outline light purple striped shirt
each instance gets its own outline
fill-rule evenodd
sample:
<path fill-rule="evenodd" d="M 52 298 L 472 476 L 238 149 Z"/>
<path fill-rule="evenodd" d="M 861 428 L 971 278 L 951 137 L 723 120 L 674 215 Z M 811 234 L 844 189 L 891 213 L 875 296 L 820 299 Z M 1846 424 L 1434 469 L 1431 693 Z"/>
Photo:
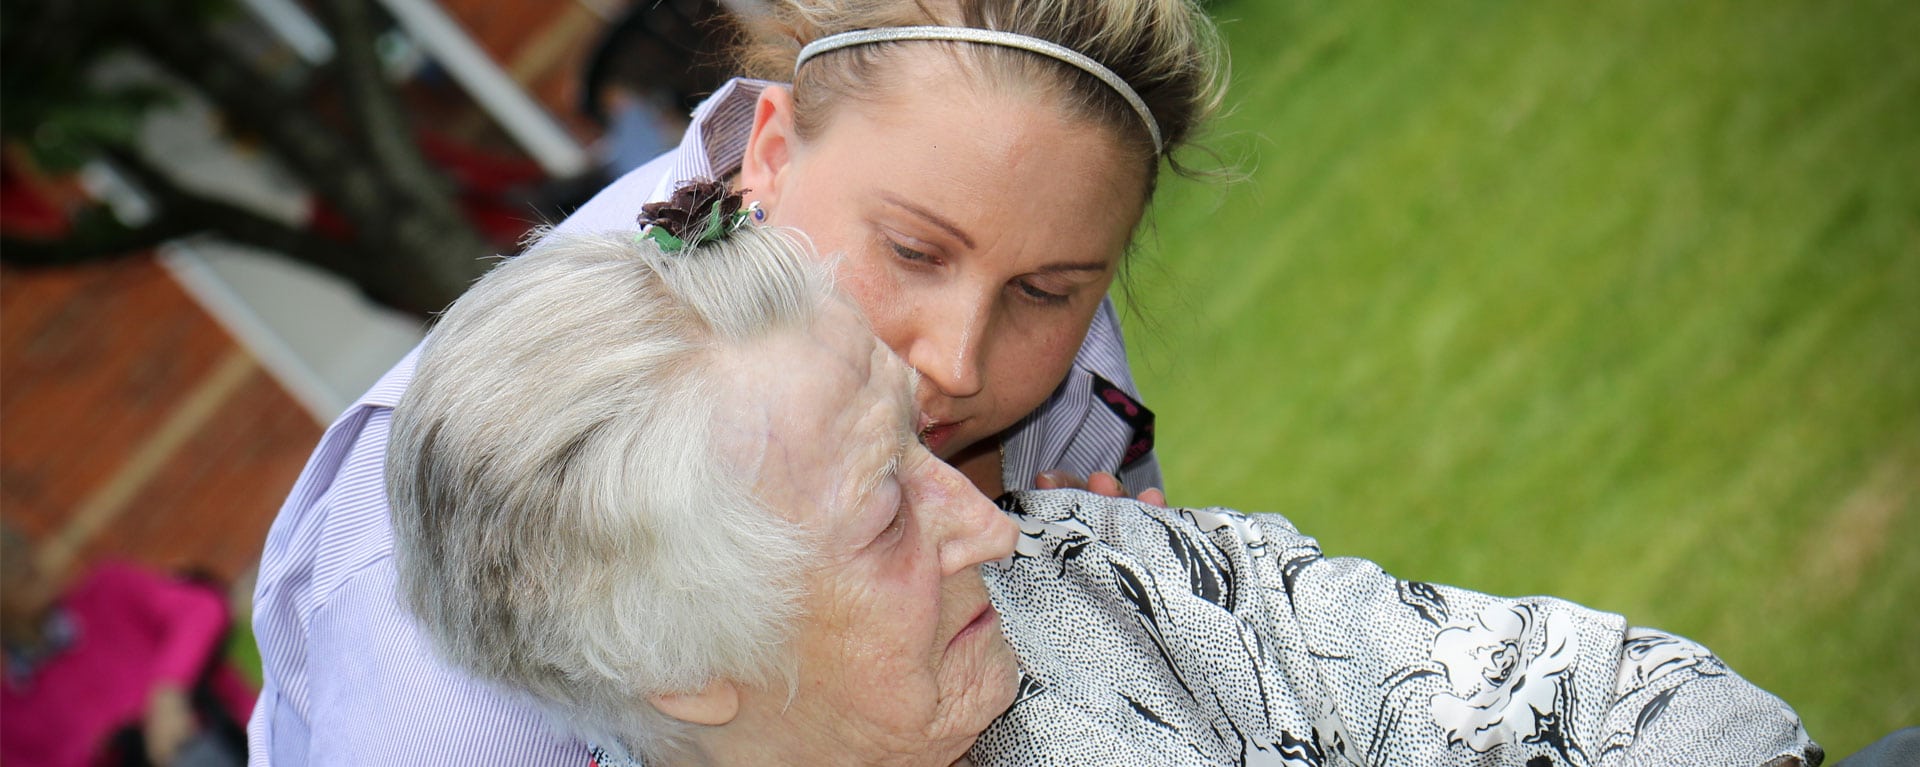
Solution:
<path fill-rule="evenodd" d="M 264 685 L 248 728 L 250 767 L 446 761 L 459 764 L 581 767 L 588 759 L 585 745 L 557 733 L 531 704 L 443 664 L 398 599 L 391 527 L 382 473 L 392 411 L 413 375 L 416 348 L 330 426 L 270 529 L 260 565 L 253 623 L 263 662 Z M 1111 301 L 1103 304 L 1066 380 L 1040 409 L 1016 426 L 1005 439 L 1003 475 L 1008 489 L 1025 489 L 1039 470 L 1057 468 L 1082 474 L 1119 469 L 1126 485 L 1137 490 L 1161 485 L 1158 465 L 1151 449 L 1152 415 L 1138 404 Z M 701 105 L 679 147 L 616 181 L 559 225 L 559 230 L 592 231 L 632 228 L 641 203 L 664 199 L 673 185 L 690 178 L 727 175 L 739 166 L 762 81 L 732 80 Z"/>

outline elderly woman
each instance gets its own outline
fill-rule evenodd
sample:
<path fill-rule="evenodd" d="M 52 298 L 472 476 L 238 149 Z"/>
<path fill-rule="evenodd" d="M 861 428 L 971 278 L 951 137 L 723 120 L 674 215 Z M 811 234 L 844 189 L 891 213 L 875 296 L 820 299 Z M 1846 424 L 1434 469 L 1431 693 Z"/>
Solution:
<path fill-rule="evenodd" d="M 1550 598 L 1507 600 L 1389 577 L 1364 560 L 1329 559 L 1281 518 L 1214 510 L 1169 510 L 1069 490 L 1009 495 L 1005 514 L 918 439 L 915 374 L 840 297 L 794 233 L 745 225 L 737 205 L 688 198 L 675 210 L 650 206 L 648 235 L 554 236 L 484 278 L 435 329 L 396 417 L 387 463 L 404 600 L 450 663 L 531 699 L 576 734 L 603 747 L 603 765 L 639 756 L 649 764 L 1206 764 L 1752 764 L 1820 761 L 1792 712 L 1695 644 Z"/>
<path fill-rule="evenodd" d="M 1065 473 L 1114 492 L 1119 478 L 1137 491 L 1159 486 L 1151 413 L 1137 401 L 1116 316 L 1106 297 L 1157 181 L 1215 106 L 1219 80 L 1211 25 L 1194 0 L 768 0 L 765 28 L 743 56 L 748 79 L 730 81 L 700 107 L 679 147 L 621 179 L 557 227 L 566 232 L 632 230 L 635 211 L 693 176 L 737 178 L 768 222 L 797 228 L 830 254 L 838 284 L 868 318 L 873 332 L 922 377 L 915 399 L 926 445 L 991 497 Z M 409 356 L 331 426 L 277 517 L 263 552 L 254 613 L 265 682 L 248 732 L 253 764 L 389 763 L 442 759 L 488 764 L 568 765 L 581 744 L 551 737 L 536 712 L 435 661 L 418 629 L 396 602 L 392 539 L 382 478 L 391 409 L 415 372 Z"/>

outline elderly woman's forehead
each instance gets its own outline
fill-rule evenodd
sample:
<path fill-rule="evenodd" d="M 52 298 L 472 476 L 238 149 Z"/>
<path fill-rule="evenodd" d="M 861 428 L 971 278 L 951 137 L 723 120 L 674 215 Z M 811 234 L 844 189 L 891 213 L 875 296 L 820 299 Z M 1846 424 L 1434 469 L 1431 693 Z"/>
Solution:
<path fill-rule="evenodd" d="M 857 342 L 868 344 L 868 350 L 859 363 L 848 369 L 849 373 L 859 376 L 861 382 L 853 402 L 848 404 L 864 409 L 872 409 L 885 423 L 888 429 L 896 425 L 910 431 L 916 428 L 915 421 L 918 417 L 915 395 L 919 374 L 861 324 Z"/>
<path fill-rule="evenodd" d="M 716 351 L 714 373 L 728 405 L 718 411 L 721 421 L 766 436 L 783 429 L 847 428 L 853 425 L 845 420 L 870 410 L 905 411 L 897 417 L 911 423 L 917 374 L 875 338 L 856 312 L 849 310 L 823 312 L 809 328 L 784 331 Z"/>
<path fill-rule="evenodd" d="M 876 354 L 879 358 L 874 365 L 874 379 L 877 384 L 884 387 L 890 397 L 896 400 L 898 408 L 902 410 L 909 430 L 917 428 L 915 422 L 918 418 L 916 393 L 920 382 L 920 374 L 884 344 L 876 342 Z"/>
<path fill-rule="evenodd" d="M 918 383 L 918 373 L 876 337 L 864 311 L 846 295 L 837 292 L 817 320 L 816 335 L 830 337 L 853 346 L 866 345 L 869 353 L 859 358 L 866 364 L 862 373 L 870 387 L 878 387 L 890 393 L 903 388 L 899 393 L 911 402 Z"/>

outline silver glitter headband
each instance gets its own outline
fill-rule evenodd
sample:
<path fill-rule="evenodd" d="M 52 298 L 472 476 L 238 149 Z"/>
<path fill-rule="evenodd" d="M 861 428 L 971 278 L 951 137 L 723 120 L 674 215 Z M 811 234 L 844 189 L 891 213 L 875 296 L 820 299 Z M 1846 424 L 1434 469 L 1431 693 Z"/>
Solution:
<path fill-rule="evenodd" d="M 939 26 L 905 26 L 860 30 L 830 35 L 816 40 L 803 47 L 796 60 L 795 75 L 808 60 L 821 54 L 845 48 L 883 42 L 919 40 L 968 42 L 1023 50 L 1052 58 L 1075 67 L 1097 78 L 1122 97 L 1135 111 L 1147 128 L 1157 154 L 1163 151 L 1160 129 L 1149 108 L 1123 78 L 1093 59 L 1064 46 L 1045 40 L 1015 33 L 967 27 Z"/>

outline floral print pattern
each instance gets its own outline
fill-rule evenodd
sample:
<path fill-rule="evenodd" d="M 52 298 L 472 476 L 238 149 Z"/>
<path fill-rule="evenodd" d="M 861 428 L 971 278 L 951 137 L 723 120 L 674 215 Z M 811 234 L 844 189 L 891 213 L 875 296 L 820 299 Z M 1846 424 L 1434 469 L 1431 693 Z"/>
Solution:
<path fill-rule="evenodd" d="M 1447 689 L 1431 698 L 1431 714 L 1450 742 L 1463 744 L 1477 752 L 1487 752 L 1497 745 L 1539 738 L 1542 723 L 1551 720 L 1579 648 L 1579 638 L 1568 615 L 1554 611 L 1541 621 L 1530 604 L 1488 604 L 1472 621 L 1443 628 L 1433 637 L 1432 658 L 1445 669 Z"/>
<path fill-rule="evenodd" d="M 1759 765 L 1784 757 L 1817 766 L 1823 756 L 1787 705 L 1739 678 L 1697 643 L 1627 625 L 1620 617 L 1550 598 L 1504 599 L 1447 586 L 1395 579 L 1364 559 L 1329 557 L 1282 517 L 1215 509 L 1163 509 L 1069 490 L 1004 495 L 1000 504 L 1020 525 L 1011 560 L 984 569 L 988 588 L 1023 667 L 1019 698 L 978 740 L 969 755 L 979 767 L 1054 765 L 1347 767 L 1663 765 Z"/>

